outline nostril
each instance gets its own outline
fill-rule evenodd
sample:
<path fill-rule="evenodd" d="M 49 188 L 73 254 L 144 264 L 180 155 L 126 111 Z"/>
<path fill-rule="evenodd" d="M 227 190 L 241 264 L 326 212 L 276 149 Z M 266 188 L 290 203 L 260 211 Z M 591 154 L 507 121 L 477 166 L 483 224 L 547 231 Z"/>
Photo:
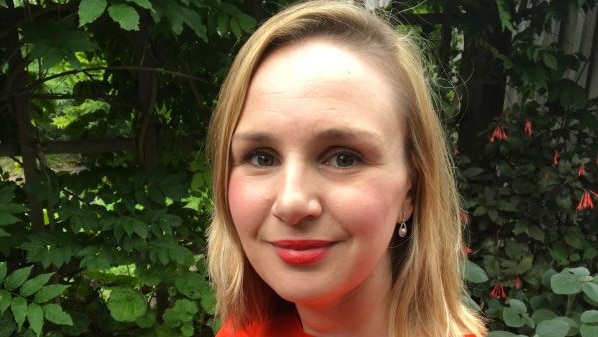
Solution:
<path fill-rule="evenodd" d="M 319 217 L 322 211 L 322 207 L 320 201 L 315 196 L 294 192 L 294 193 L 281 196 L 272 204 L 272 214 L 283 222 L 290 225 L 295 225 L 306 219 L 316 218 Z"/>

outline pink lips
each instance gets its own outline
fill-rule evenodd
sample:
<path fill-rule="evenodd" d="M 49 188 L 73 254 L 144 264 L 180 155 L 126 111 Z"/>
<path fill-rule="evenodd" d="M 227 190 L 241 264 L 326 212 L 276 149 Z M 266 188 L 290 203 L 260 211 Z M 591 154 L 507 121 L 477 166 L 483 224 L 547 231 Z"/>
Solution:
<path fill-rule="evenodd" d="M 281 240 L 272 242 L 280 259 L 289 264 L 300 265 L 312 264 L 324 258 L 331 246 L 333 242 L 322 240 Z"/>

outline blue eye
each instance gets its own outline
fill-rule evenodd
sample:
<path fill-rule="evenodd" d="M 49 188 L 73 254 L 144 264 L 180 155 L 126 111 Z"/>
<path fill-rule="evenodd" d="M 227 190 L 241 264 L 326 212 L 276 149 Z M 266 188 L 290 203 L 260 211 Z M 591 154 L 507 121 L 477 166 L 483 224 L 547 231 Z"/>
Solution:
<path fill-rule="evenodd" d="M 327 165 L 341 169 L 346 169 L 351 168 L 355 166 L 360 162 L 360 158 L 355 154 L 349 151 L 339 151 L 335 153 L 331 156 L 329 158 L 326 162 Z"/>
<path fill-rule="evenodd" d="M 247 162 L 257 167 L 265 167 L 274 166 L 276 163 L 274 156 L 267 151 L 261 150 L 251 151 L 247 156 Z"/>

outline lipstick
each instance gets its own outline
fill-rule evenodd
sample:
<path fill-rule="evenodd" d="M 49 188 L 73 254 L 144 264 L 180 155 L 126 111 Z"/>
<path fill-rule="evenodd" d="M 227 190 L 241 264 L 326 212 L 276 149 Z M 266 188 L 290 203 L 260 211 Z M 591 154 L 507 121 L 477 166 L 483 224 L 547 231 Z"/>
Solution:
<path fill-rule="evenodd" d="M 324 240 L 280 240 L 272 242 L 275 248 L 276 253 L 283 262 L 294 265 L 305 265 L 315 263 L 324 258 L 328 252 L 333 242 Z"/>

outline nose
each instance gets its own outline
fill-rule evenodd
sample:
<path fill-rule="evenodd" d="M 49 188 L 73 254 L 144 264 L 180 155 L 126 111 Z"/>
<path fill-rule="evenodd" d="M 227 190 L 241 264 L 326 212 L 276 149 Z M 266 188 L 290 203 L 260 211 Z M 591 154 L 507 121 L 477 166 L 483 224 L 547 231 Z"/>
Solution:
<path fill-rule="evenodd" d="M 286 164 L 280 172 L 279 183 L 277 184 L 276 199 L 272 205 L 272 214 L 285 223 L 291 225 L 296 225 L 307 219 L 313 219 L 319 217 L 322 212 L 322 205 L 319 199 L 318 187 L 313 178 L 313 174 L 306 168 L 301 165 L 296 165 Z"/>

